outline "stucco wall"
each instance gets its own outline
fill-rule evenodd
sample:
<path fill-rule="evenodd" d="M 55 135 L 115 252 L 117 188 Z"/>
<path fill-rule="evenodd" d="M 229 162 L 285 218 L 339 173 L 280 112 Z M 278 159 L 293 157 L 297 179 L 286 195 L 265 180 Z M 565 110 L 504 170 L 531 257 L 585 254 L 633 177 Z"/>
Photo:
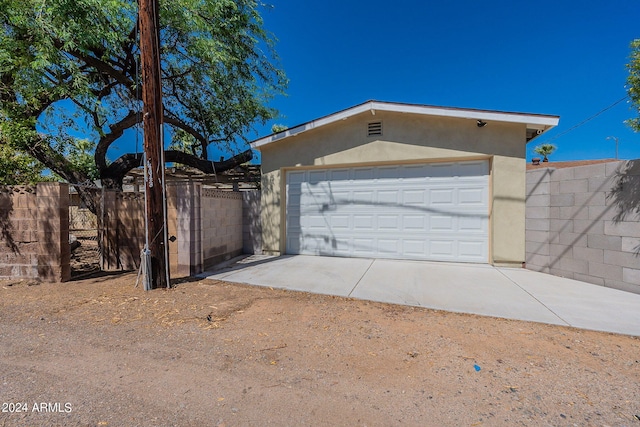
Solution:
<path fill-rule="evenodd" d="M 640 160 L 628 162 L 613 162 L 559 169 L 545 168 L 527 171 L 526 238 L 526 253 L 527 268 L 640 294 Z"/>
<path fill-rule="evenodd" d="M 477 127 L 475 120 L 386 112 L 377 112 L 375 116 L 367 112 L 262 147 L 262 207 L 263 251 L 270 253 L 284 253 L 284 206 L 282 174 L 291 167 L 323 167 L 351 165 L 361 163 L 393 163 L 426 162 L 485 158 L 491 160 L 491 181 L 490 244 L 491 258 L 488 262 L 521 265 L 525 256 L 525 203 L 525 125 L 493 122 L 482 128 Z M 382 120 L 383 136 L 367 137 L 367 123 Z"/>

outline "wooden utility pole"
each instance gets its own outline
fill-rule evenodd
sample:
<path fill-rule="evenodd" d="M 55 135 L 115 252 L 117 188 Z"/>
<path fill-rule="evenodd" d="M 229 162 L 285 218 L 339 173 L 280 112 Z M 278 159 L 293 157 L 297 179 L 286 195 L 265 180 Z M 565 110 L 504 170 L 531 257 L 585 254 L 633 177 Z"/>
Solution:
<path fill-rule="evenodd" d="M 169 286 L 168 262 L 168 252 L 165 239 L 166 235 L 166 203 L 164 181 L 164 151 L 162 134 L 163 122 L 163 114 L 159 38 L 159 13 L 158 0 L 139 0 L 139 24 L 141 59 L 143 115 L 144 151 L 146 156 L 145 169 L 146 211 L 147 219 L 147 248 L 150 252 L 150 289 L 165 288 Z"/>

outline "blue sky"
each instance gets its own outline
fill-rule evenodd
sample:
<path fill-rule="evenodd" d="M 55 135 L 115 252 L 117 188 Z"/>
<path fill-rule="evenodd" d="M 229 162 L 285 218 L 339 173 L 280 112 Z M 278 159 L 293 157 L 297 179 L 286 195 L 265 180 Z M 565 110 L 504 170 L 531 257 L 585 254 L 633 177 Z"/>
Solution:
<path fill-rule="evenodd" d="M 527 157 L 532 158 L 534 146 L 549 140 L 558 147 L 551 161 L 609 158 L 615 157 L 615 143 L 606 137 L 615 136 L 619 141 L 619 158 L 624 159 L 640 158 L 640 134 L 632 132 L 623 122 L 635 115 L 628 102 L 621 102 L 571 132 L 566 131 L 624 98 L 630 42 L 640 36 L 640 2 L 636 0 L 598 1 L 541 0 L 536 2 L 512 1 L 384 1 L 326 0 L 322 2 L 291 0 L 271 0 L 273 8 L 263 11 L 265 27 L 279 39 L 276 49 L 290 81 L 287 97 L 277 97 L 272 104 L 283 116 L 273 122 L 291 127 L 372 99 L 385 101 L 556 115 L 560 116 L 559 126 L 528 144 Z M 253 139 L 270 134 L 271 123 L 247 137 Z"/>

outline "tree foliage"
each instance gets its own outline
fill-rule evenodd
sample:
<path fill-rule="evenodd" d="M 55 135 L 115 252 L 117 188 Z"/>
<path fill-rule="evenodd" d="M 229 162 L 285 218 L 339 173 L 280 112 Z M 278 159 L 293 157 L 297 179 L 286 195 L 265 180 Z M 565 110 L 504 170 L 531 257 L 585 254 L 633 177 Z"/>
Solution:
<path fill-rule="evenodd" d="M 640 39 L 636 39 L 631 42 L 630 49 L 631 47 L 630 61 L 627 65 L 629 73 L 627 80 L 627 92 L 630 99 L 637 112 L 638 116 L 629 120 L 628 123 L 636 132 L 640 132 Z"/>
<path fill-rule="evenodd" d="M 5 144 L 0 144 L 0 185 L 7 185 L 30 184 L 45 180 L 42 176 L 43 167 L 30 156 L 22 152 L 16 150 Z"/>
<path fill-rule="evenodd" d="M 28 154 L 70 183 L 83 183 L 99 176 L 107 186 L 119 187 L 122 181 L 124 165 L 134 167 L 140 163 L 116 159 L 112 164 L 107 157 L 108 148 L 129 129 L 141 123 L 141 97 L 137 19 L 137 2 L 121 0 L 0 0 L 0 144 Z M 257 123 L 265 123 L 277 114 L 268 105 L 269 100 L 285 88 L 287 79 L 279 68 L 273 46 L 274 38 L 264 30 L 258 4 L 252 0 L 165 0 L 160 3 L 160 35 L 164 112 L 164 122 L 181 141 L 189 143 L 188 157 L 181 157 L 185 162 L 206 160 L 210 144 L 218 144 L 230 149 Z M 93 165 L 89 165 L 87 154 L 93 151 Z"/>
<path fill-rule="evenodd" d="M 69 145 L 67 158 L 71 165 L 76 171 L 85 175 L 92 181 L 99 179 L 99 174 L 92 154 L 95 149 L 95 143 L 86 139 L 74 139 Z"/>
<path fill-rule="evenodd" d="M 282 132 L 288 129 L 288 126 L 281 124 L 273 124 L 271 130 L 272 133 L 277 133 Z"/>
<path fill-rule="evenodd" d="M 556 149 L 557 148 L 555 145 L 551 144 L 542 144 L 534 148 L 534 152 L 543 156 L 543 161 L 547 162 L 548 160 L 548 156 L 552 154 Z"/>

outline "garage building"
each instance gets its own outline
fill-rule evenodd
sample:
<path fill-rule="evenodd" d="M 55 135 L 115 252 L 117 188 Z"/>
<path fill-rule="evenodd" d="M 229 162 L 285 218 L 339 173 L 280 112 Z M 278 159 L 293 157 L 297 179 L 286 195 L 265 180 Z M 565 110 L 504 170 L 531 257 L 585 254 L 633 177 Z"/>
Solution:
<path fill-rule="evenodd" d="M 275 254 L 295 254 L 484 263 L 521 266 L 525 257 L 525 163 L 526 143 L 558 124 L 556 116 L 369 101 L 360 105 L 335 113 L 252 142 L 252 148 L 260 150 L 262 159 L 262 181 L 261 212 L 263 252 Z"/>

